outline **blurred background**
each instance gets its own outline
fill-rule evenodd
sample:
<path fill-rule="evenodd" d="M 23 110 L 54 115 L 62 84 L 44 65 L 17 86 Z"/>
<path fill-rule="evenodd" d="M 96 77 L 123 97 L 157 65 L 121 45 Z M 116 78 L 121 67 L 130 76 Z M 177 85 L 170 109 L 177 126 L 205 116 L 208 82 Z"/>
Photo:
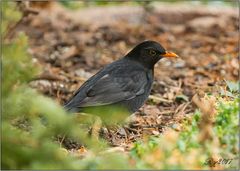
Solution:
<path fill-rule="evenodd" d="M 238 161 L 239 153 L 238 142 L 239 126 L 238 122 L 239 62 L 239 1 L 222 0 L 182 1 L 178 0 L 158 1 L 73 1 L 61 0 L 59 1 L 31 1 L 1 2 L 3 21 L 1 26 L 3 62 L 2 87 L 3 102 L 2 117 L 3 130 L 2 135 L 2 169 L 179 169 L 237 169 L 239 165 Z M 110 129 L 103 125 L 100 134 L 100 140 L 95 142 L 86 134 L 91 128 L 92 120 L 81 118 L 79 122 L 72 116 L 66 115 L 61 106 L 86 80 L 107 64 L 122 57 L 137 44 L 145 40 L 153 40 L 162 44 L 167 50 L 172 51 L 179 55 L 181 59 L 174 61 L 164 59 L 159 62 L 155 68 L 155 79 L 151 94 L 145 105 L 137 112 L 130 116 L 124 124 L 115 124 Z"/>

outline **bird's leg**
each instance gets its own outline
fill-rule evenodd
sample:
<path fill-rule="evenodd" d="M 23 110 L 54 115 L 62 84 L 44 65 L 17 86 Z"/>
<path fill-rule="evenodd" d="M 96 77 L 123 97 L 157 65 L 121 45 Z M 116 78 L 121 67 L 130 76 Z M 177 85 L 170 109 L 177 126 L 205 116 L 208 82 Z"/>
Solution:
<path fill-rule="evenodd" d="M 102 125 L 102 121 L 100 117 L 96 116 L 94 116 L 94 122 L 92 126 L 91 133 L 91 137 L 94 139 L 98 140 L 99 136 L 99 133 Z"/>
<path fill-rule="evenodd" d="M 75 119 L 77 119 L 79 123 L 93 123 L 91 127 L 91 129 L 90 134 L 92 138 L 98 140 L 100 130 L 102 126 L 102 121 L 100 117 L 98 116 L 93 115 L 85 113 L 77 113 L 77 118 Z"/>

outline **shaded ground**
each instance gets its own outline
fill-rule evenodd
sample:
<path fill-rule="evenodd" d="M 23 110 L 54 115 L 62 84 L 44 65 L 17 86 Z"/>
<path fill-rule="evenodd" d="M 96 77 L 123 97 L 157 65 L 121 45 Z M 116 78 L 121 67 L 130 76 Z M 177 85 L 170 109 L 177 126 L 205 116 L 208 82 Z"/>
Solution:
<path fill-rule="evenodd" d="M 30 52 L 33 56 L 35 61 L 43 67 L 43 73 L 31 83 L 31 86 L 36 88 L 42 93 L 50 97 L 63 104 L 81 84 L 105 65 L 121 57 L 129 51 L 133 46 L 146 39 L 158 41 L 167 49 L 177 53 L 183 59 L 176 61 L 162 60 L 155 68 L 155 80 L 151 94 L 146 104 L 136 113 L 132 115 L 130 123 L 116 129 L 102 129 L 103 136 L 108 142 L 114 146 L 121 146 L 127 148 L 131 147 L 132 142 L 147 135 L 158 135 L 164 131 L 164 129 L 170 126 L 177 130 L 181 130 L 181 121 L 185 118 L 192 114 L 195 109 L 191 101 L 192 96 L 197 92 L 202 91 L 212 93 L 218 93 L 219 87 L 225 88 L 224 80 L 237 80 L 239 67 L 238 62 L 238 20 L 237 9 L 227 8 L 220 9 L 192 7 L 188 6 L 177 7 L 173 6 L 157 6 L 151 11 L 146 11 L 140 7 L 108 7 L 87 9 L 76 11 L 69 11 L 54 3 L 50 9 L 41 9 L 39 14 L 29 16 L 18 26 L 17 30 L 23 30 L 29 36 Z M 68 148 L 78 148 L 78 146 L 69 146 L 67 143 Z"/>

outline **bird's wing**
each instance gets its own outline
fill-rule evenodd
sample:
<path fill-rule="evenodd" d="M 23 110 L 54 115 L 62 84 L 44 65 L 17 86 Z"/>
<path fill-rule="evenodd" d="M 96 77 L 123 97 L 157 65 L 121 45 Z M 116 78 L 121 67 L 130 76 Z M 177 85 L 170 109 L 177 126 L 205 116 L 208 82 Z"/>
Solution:
<path fill-rule="evenodd" d="M 86 97 L 83 99 L 78 103 L 78 107 L 98 106 L 110 104 L 126 100 L 129 100 L 135 97 L 144 93 L 144 90 L 148 80 L 146 73 L 142 71 L 135 71 L 130 74 L 126 75 L 125 74 L 117 75 L 119 76 L 115 75 L 106 74 L 96 81 L 94 85 L 89 88 L 86 92 Z"/>

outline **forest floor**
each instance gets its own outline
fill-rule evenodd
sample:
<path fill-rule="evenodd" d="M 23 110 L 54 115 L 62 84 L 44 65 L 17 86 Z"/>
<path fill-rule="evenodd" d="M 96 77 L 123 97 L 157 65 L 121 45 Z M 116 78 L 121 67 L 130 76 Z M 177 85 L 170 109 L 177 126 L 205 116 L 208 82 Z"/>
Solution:
<path fill-rule="evenodd" d="M 113 129 L 102 129 L 102 136 L 113 146 L 123 147 L 125 149 L 131 148 L 133 142 L 144 137 L 144 135 L 158 135 L 163 133 L 166 128 L 170 127 L 176 130 L 181 131 L 181 123 L 183 119 L 193 114 L 196 108 L 191 99 L 197 93 L 217 94 L 222 93 L 226 90 L 226 81 L 237 81 L 239 68 L 238 55 L 239 50 L 238 13 L 237 8 L 227 7 L 220 8 L 183 5 L 181 7 L 172 5 L 155 6 L 150 11 L 139 6 L 93 7 L 71 11 L 55 3 L 48 8 L 39 10 L 39 15 L 28 15 L 17 27 L 17 31 L 24 31 L 29 38 L 29 53 L 33 55 L 33 60 L 42 67 L 42 72 L 35 80 L 30 83 L 32 87 L 36 88 L 39 92 L 56 100 L 59 104 L 63 104 L 81 84 L 94 74 L 105 65 L 125 55 L 134 46 L 144 40 L 155 40 L 162 44 L 165 48 L 178 54 L 182 58 L 176 61 L 163 59 L 155 66 L 155 79 L 151 94 L 145 105 L 137 112 L 131 116 L 130 122 Z M 80 148 L 65 142 L 66 149 Z"/>

